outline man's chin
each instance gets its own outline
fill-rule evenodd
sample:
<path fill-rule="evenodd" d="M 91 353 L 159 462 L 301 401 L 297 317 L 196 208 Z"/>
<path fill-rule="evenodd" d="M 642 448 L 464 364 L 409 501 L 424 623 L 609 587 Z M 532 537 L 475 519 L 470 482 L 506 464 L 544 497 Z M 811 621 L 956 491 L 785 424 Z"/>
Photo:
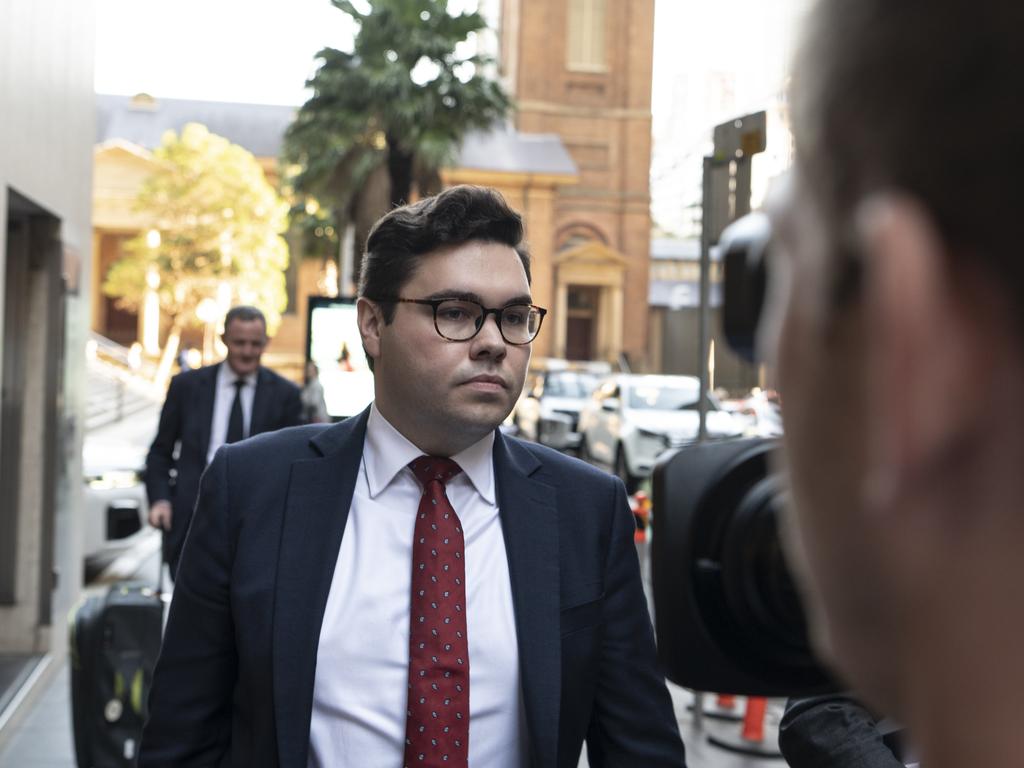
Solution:
<path fill-rule="evenodd" d="M 461 425 L 465 431 L 471 431 L 482 436 L 495 430 L 507 417 L 512 409 L 504 402 L 482 402 L 478 401 L 458 411 L 460 415 L 451 417 L 451 423 Z"/>
<path fill-rule="evenodd" d="M 259 365 L 258 361 L 255 363 L 240 363 L 234 364 L 229 361 L 229 365 L 234 372 L 240 376 L 246 376 L 252 374 L 258 369 Z"/>

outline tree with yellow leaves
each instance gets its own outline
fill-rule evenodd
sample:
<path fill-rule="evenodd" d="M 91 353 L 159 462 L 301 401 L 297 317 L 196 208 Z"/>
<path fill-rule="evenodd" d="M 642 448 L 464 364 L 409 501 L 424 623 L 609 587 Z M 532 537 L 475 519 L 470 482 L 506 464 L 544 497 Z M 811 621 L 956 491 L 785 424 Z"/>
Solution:
<path fill-rule="evenodd" d="M 208 308 L 214 301 L 222 311 L 235 304 L 252 304 L 264 311 L 271 334 L 277 327 L 287 302 L 284 274 L 289 262 L 288 246 L 280 234 L 286 230 L 288 207 L 266 179 L 262 169 L 251 153 L 197 123 L 189 123 L 178 134 L 169 130 L 154 153 L 157 168 L 142 186 L 135 200 L 137 209 L 151 220 L 153 229 L 129 241 L 126 255 L 113 265 L 102 288 L 106 295 L 117 298 L 121 306 L 139 312 L 148 289 L 156 291 L 161 311 L 171 322 L 160 370 L 166 374 L 177 351 L 182 330 L 202 323 L 197 311 L 203 303 Z"/>

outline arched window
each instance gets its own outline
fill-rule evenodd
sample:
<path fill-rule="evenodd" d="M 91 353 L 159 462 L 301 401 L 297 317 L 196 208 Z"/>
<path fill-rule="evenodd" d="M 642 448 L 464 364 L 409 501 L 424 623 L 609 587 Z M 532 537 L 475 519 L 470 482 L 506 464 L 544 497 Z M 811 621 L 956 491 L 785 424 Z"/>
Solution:
<path fill-rule="evenodd" d="M 587 242 L 595 241 L 607 245 L 609 240 L 598 228 L 588 223 L 574 222 L 562 227 L 556 235 L 557 251 L 567 250 Z"/>
<path fill-rule="evenodd" d="M 606 0 L 570 0 L 569 5 L 567 66 L 572 70 L 602 72 L 607 70 L 606 43 Z"/>

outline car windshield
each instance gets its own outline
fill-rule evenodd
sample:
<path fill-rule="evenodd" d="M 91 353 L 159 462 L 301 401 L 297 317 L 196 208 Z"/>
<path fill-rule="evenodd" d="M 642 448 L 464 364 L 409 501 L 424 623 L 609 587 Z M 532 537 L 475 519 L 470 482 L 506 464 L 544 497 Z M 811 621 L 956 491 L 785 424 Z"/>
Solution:
<path fill-rule="evenodd" d="M 638 384 L 630 389 L 627 402 L 629 408 L 643 410 L 661 410 L 665 411 L 684 410 L 697 410 L 698 389 L 694 386 L 678 385 Z M 709 396 L 707 400 L 708 410 L 718 410 L 718 405 L 715 399 Z"/>
<path fill-rule="evenodd" d="M 587 398 L 596 386 L 596 377 L 590 375 L 573 372 L 565 372 L 557 374 L 549 374 L 545 383 L 544 392 L 547 396 L 570 398 Z"/>

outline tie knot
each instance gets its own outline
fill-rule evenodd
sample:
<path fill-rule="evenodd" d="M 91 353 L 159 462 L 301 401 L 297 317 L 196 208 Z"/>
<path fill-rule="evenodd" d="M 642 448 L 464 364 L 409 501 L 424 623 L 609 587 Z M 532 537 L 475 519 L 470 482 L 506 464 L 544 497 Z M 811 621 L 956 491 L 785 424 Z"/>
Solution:
<path fill-rule="evenodd" d="M 430 456 L 421 456 L 408 464 L 424 488 L 429 482 L 439 481 L 444 485 L 450 478 L 462 471 L 457 463 L 449 458 Z"/>
<path fill-rule="evenodd" d="M 247 381 L 243 378 L 237 378 L 233 383 L 233 385 L 237 391 L 246 386 Z"/>

